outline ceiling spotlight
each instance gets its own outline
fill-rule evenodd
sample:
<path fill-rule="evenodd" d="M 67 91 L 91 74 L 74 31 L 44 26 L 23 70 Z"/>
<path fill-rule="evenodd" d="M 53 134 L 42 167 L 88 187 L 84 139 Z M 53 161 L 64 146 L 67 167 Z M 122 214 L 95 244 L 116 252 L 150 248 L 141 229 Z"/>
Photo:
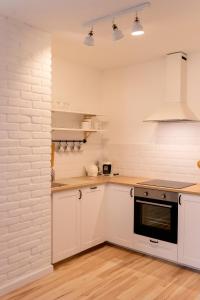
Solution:
<path fill-rule="evenodd" d="M 113 23 L 112 27 L 113 31 L 112 36 L 113 41 L 116 41 L 122 39 L 124 36 L 121 30 L 119 30 L 117 25 L 114 23 Z"/>
<path fill-rule="evenodd" d="M 133 24 L 131 35 L 136 36 L 143 35 L 144 33 L 143 27 L 141 23 L 140 22 L 139 17 L 138 19 L 137 13 Z"/>
<path fill-rule="evenodd" d="M 93 27 L 89 32 L 87 36 L 86 36 L 84 40 L 84 44 L 88 46 L 94 46 L 94 34 Z"/>

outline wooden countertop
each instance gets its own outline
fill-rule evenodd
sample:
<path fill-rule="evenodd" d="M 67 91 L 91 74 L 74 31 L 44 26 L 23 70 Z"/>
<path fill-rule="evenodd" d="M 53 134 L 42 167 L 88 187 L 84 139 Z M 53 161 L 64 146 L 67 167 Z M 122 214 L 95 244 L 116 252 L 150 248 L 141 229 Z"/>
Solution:
<path fill-rule="evenodd" d="M 67 190 L 74 189 L 78 189 L 84 187 L 103 184 L 108 183 L 125 185 L 137 187 L 137 186 L 150 188 L 153 189 L 165 190 L 182 193 L 192 194 L 196 195 L 200 195 L 200 184 L 196 184 L 187 188 L 177 189 L 162 187 L 150 186 L 146 186 L 142 184 L 138 184 L 138 182 L 141 182 L 149 179 L 150 178 L 136 177 L 116 176 L 110 177 L 112 176 L 100 176 L 98 177 L 76 177 L 61 179 L 56 181 L 64 185 L 58 187 L 54 187 L 52 188 L 52 192 L 64 191 Z"/>
<path fill-rule="evenodd" d="M 52 192 L 62 191 L 67 190 L 74 189 L 78 189 L 84 187 L 96 185 L 104 184 L 108 182 L 108 178 L 106 177 L 101 176 L 97 177 L 88 177 L 84 176 L 82 177 L 75 177 L 60 179 L 57 181 L 56 182 L 64 185 L 58 187 L 54 187 L 52 188 Z"/>

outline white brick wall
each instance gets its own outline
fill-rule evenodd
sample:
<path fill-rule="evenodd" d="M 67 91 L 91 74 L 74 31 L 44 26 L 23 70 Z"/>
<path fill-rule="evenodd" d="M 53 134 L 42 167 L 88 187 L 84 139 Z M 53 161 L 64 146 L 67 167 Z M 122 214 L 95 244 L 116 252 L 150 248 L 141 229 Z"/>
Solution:
<path fill-rule="evenodd" d="M 50 131 L 51 117 L 51 44 L 50 35 L 28 26 L 0 16 L 0 168 L 1 172 L 0 185 L 0 293 L 5 290 L 5 287 L 10 285 L 21 277 L 34 273 L 50 265 L 51 242 L 50 235 L 50 151 L 51 135 Z"/>

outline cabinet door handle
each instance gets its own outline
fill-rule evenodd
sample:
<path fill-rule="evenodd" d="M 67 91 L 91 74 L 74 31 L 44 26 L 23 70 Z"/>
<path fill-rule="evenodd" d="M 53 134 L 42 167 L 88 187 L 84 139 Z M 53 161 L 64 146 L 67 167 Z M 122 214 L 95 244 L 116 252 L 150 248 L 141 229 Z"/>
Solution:
<path fill-rule="evenodd" d="M 181 205 L 181 196 L 180 194 L 178 199 L 179 205 Z"/>
<path fill-rule="evenodd" d="M 91 187 L 89 188 L 93 190 L 98 188 L 97 187 L 97 186 L 93 187 Z"/>
<path fill-rule="evenodd" d="M 79 200 L 82 199 L 82 192 L 83 191 L 79 190 L 79 199 L 78 197 Z"/>
<path fill-rule="evenodd" d="M 131 188 L 130 191 L 130 196 L 132 199 L 133 195 L 133 188 Z"/>
<path fill-rule="evenodd" d="M 158 244 L 158 241 L 155 241 L 150 239 L 150 242 L 153 243 Z"/>

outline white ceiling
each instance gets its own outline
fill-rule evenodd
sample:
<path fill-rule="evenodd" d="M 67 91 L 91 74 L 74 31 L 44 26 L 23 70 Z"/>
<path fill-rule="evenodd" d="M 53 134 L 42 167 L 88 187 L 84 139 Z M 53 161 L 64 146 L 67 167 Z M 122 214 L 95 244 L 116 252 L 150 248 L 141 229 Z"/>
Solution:
<path fill-rule="evenodd" d="M 130 35 L 131 25 L 134 15 L 128 15 L 121 17 L 116 20 L 125 34 L 125 39 L 116 42 L 112 42 L 111 37 L 111 24 L 108 22 L 98 24 L 95 29 L 96 35 L 96 47 L 86 47 L 81 43 L 87 31 L 82 25 L 86 21 L 127 7 L 144 1 L 140 0 L 54 0 L 0 0 L 0 14 L 9 16 L 50 32 L 53 34 L 53 52 L 63 56 L 72 61 L 82 63 L 103 69 L 121 66 L 153 59 L 161 56 L 167 53 L 182 50 L 186 52 L 200 51 L 200 41 L 199 37 L 200 29 L 200 0 L 151 0 L 152 5 L 141 13 L 142 22 L 145 30 L 145 36 L 133 37 Z"/>

